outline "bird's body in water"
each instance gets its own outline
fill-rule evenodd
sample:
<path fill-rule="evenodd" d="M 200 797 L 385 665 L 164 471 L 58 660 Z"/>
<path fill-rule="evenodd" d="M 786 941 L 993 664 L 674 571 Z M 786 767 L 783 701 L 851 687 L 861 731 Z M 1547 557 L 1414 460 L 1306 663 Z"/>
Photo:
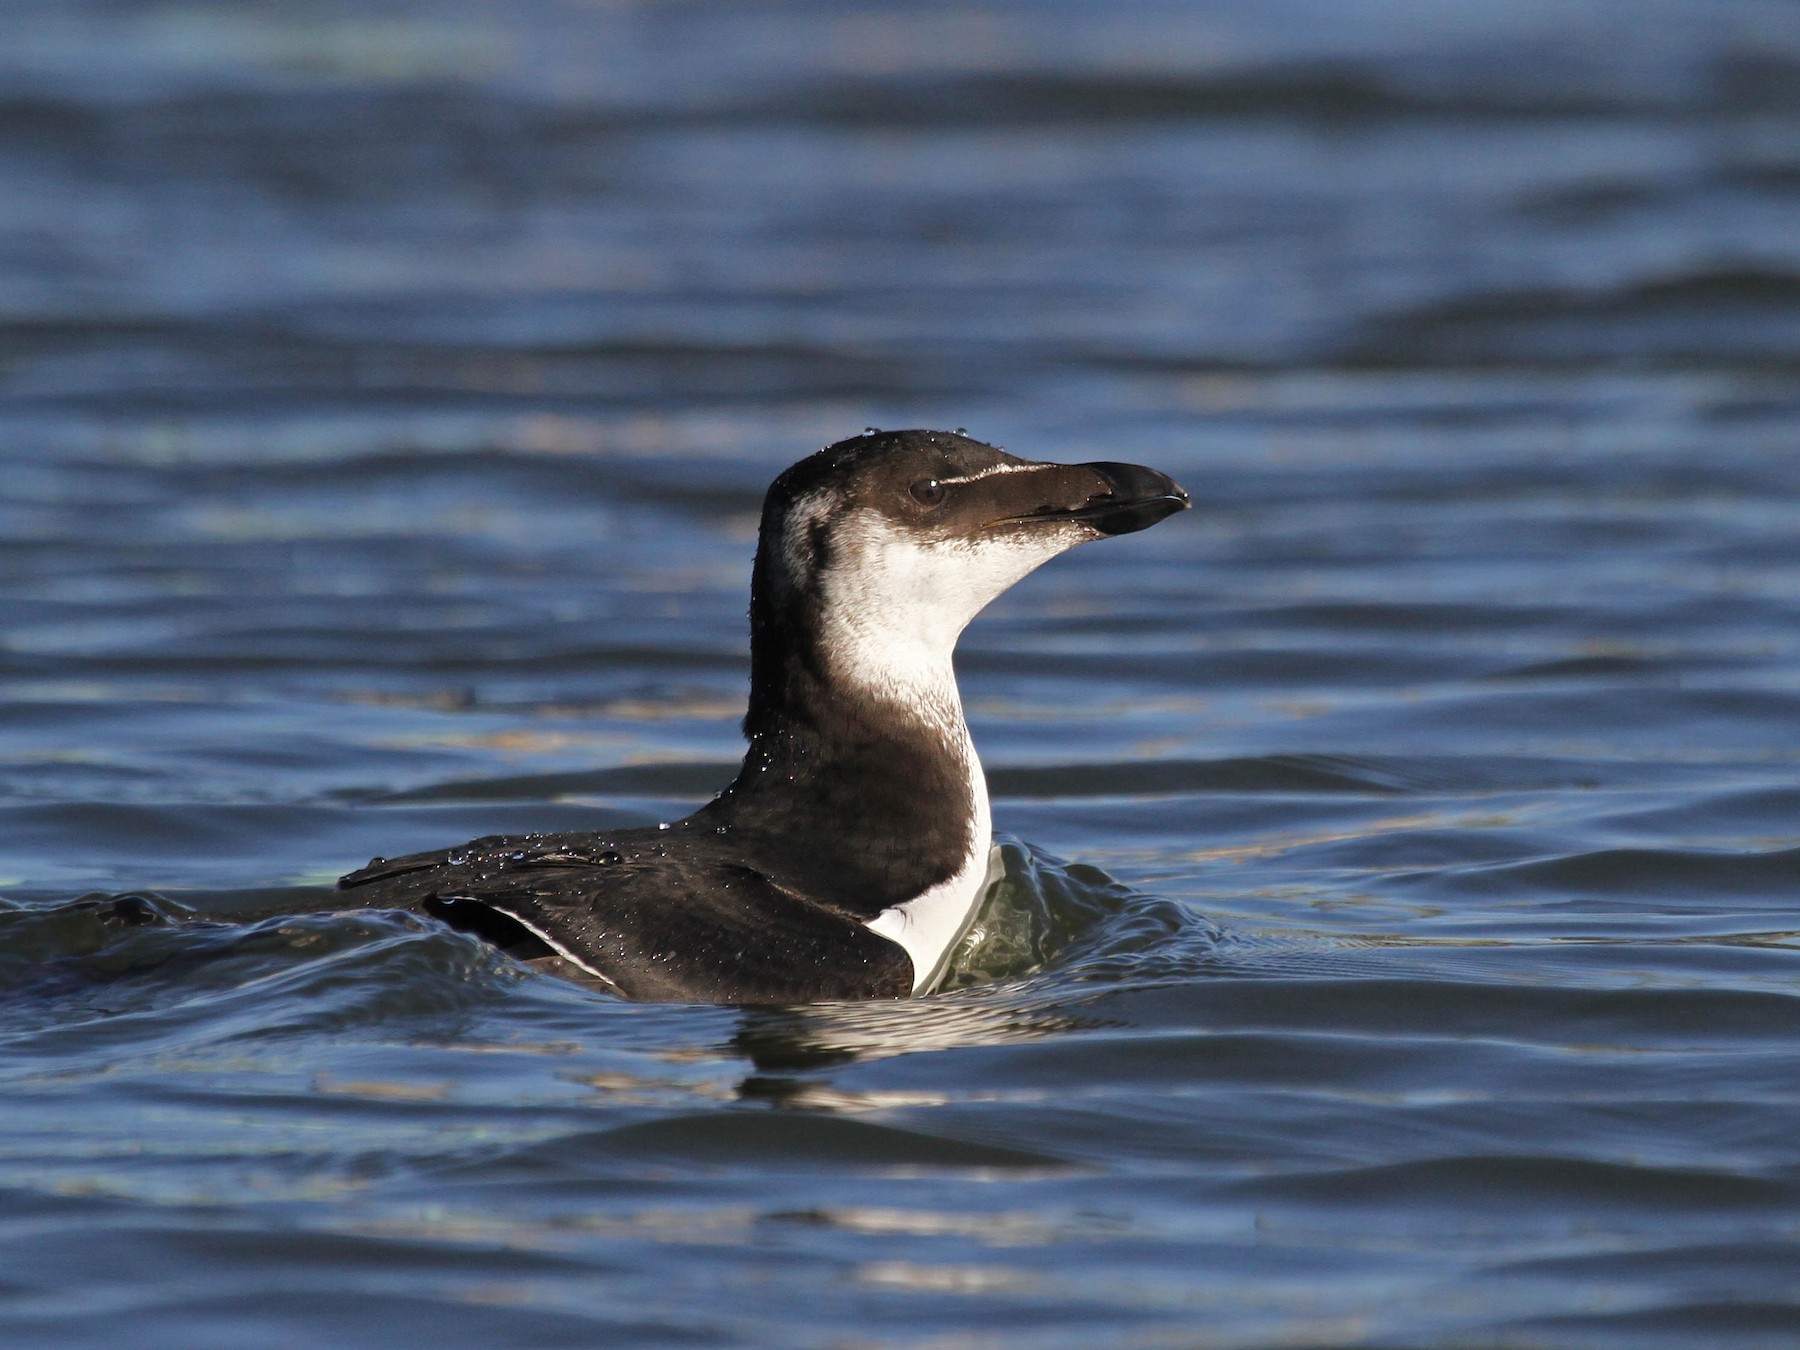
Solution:
<path fill-rule="evenodd" d="M 792 466 L 771 485 L 762 515 L 751 597 L 751 695 L 743 728 L 750 743 L 740 773 L 713 801 L 673 825 L 597 833 L 489 837 L 437 852 L 374 861 L 339 884 L 369 906 L 414 907 L 634 999 L 758 1003 L 907 996 L 933 989 L 987 889 L 992 841 L 986 784 L 965 722 L 951 658 L 960 631 L 990 601 L 1049 558 L 1087 540 L 1143 529 L 1189 504 L 1186 494 L 1162 473 L 1122 463 L 1062 465 L 1028 462 L 957 433 L 910 431 L 868 434 L 834 445 Z"/>

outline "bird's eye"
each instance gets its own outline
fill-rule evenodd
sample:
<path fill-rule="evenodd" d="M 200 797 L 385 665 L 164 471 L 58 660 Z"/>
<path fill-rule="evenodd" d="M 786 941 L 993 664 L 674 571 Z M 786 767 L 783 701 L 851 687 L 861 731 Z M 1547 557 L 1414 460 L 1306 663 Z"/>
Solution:
<path fill-rule="evenodd" d="M 932 507 L 941 503 L 945 495 L 945 489 L 942 483 L 935 479 L 924 479 L 913 483 L 909 489 L 909 493 L 915 501 L 926 507 Z"/>

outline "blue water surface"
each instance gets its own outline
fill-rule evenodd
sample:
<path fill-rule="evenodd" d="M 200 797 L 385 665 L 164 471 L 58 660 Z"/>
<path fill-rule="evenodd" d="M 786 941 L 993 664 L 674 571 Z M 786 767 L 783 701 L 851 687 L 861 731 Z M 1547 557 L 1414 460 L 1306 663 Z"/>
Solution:
<path fill-rule="evenodd" d="M 0 1338 L 20 1347 L 466 1346 L 1147 1347 L 1786 1347 L 1800 1334 L 1800 10 L 1774 0 L 1487 4 L 941 2 L 12 0 L 0 41 Z M 785 463 L 868 425 L 961 427 L 1030 457 L 1151 463 L 1190 488 L 1194 512 L 1059 560 L 999 601 L 964 639 L 959 668 L 1009 867 L 943 995 L 895 1003 L 762 1009 L 632 1005 L 530 971 L 425 919 L 330 907 L 334 877 L 369 858 L 504 830 L 602 828 L 682 815 L 730 777 L 747 675 L 745 600 L 760 492 Z M 124 926 L 75 898 L 133 892 L 181 924 Z"/>

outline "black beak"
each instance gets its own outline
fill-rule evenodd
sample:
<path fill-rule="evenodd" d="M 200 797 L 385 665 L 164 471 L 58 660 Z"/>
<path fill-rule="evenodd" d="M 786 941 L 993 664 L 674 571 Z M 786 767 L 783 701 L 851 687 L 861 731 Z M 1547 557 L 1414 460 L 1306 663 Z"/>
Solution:
<path fill-rule="evenodd" d="M 1058 476 L 1080 474 L 1085 479 L 1080 495 L 1086 498 L 1072 506 L 1048 505 L 1010 519 L 1021 521 L 1044 520 L 1081 520 L 1107 536 L 1141 531 L 1190 506 L 1189 494 L 1165 474 L 1142 466 L 1109 461 L 1067 466 L 1044 466 L 1061 471 Z"/>

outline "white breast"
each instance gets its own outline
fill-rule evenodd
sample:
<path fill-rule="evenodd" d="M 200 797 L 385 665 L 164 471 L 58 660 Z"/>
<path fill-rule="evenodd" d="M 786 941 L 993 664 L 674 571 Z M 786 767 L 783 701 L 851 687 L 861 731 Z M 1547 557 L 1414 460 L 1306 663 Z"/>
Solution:
<path fill-rule="evenodd" d="M 983 773 L 965 728 L 963 734 L 973 799 L 970 848 L 956 874 L 907 902 L 886 909 L 864 926 L 900 945 L 909 953 L 915 973 L 912 994 L 930 993 L 943 979 L 953 950 L 969 929 L 992 881 L 1000 875 L 1000 854 L 992 844 L 990 808 Z"/>

